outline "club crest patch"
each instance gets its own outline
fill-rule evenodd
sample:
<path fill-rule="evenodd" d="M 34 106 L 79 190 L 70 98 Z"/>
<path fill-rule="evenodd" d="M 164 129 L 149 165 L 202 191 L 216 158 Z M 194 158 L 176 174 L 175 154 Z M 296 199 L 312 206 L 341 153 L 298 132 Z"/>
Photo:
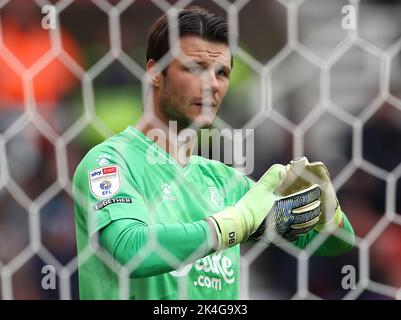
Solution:
<path fill-rule="evenodd" d="M 89 176 L 90 188 L 92 194 L 98 198 L 105 199 L 103 198 L 108 198 L 114 195 L 119 191 L 121 183 L 120 182 L 119 170 L 117 165 L 109 166 L 98 168 L 89 172 Z"/>

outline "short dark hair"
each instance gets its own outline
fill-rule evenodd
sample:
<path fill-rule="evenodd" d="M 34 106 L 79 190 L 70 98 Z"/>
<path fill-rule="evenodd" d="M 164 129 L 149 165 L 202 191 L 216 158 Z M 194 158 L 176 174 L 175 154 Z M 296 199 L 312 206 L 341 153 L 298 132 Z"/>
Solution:
<path fill-rule="evenodd" d="M 190 34 L 198 36 L 203 39 L 210 41 L 228 44 L 228 24 L 225 19 L 198 6 L 192 6 L 180 11 L 178 15 L 179 33 L 180 37 L 186 34 Z M 151 59 L 158 61 L 170 50 L 169 41 L 168 18 L 165 13 L 156 20 L 150 29 L 148 38 L 146 57 L 148 62 Z"/>

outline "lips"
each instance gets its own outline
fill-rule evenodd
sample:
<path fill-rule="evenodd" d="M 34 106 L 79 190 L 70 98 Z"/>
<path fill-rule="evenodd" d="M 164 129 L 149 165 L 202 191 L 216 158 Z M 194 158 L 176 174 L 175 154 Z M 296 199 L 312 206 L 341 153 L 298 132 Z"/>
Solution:
<path fill-rule="evenodd" d="M 198 101 L 200 100 L 196 101 L 195 100 L 194 104 L 200 107 L 210 107 L 215 108 L 217 107 L 217 103 L 213 101 Z"/>

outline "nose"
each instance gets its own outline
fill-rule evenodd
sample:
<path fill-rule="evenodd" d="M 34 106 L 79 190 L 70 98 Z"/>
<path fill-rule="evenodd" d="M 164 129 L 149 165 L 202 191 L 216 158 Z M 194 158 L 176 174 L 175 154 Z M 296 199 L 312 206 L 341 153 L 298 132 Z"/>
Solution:
<path fill-rule="evenodd" d="M 206 72 L 207 76 L 204 84 L 205 90 L 209 91 L 213 94 L 215 94 L 219 89 L 219 83 L 216 76 L 215 70 L 211 69 Z"/>

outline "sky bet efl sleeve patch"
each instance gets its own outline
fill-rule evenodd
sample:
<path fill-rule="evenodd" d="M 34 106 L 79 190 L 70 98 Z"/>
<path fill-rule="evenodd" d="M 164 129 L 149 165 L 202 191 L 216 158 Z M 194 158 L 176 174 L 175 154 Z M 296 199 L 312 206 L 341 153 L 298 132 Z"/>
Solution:
<path fill-rule="evenodd" d="M 109 166 L 98 168 L 89 172 L 89 180 L 91 193 L 98 198 L 103 199 L 111 197 L 116 194 L 119 190 L 121 185 L 118 167 L 116 164 Z"/>

